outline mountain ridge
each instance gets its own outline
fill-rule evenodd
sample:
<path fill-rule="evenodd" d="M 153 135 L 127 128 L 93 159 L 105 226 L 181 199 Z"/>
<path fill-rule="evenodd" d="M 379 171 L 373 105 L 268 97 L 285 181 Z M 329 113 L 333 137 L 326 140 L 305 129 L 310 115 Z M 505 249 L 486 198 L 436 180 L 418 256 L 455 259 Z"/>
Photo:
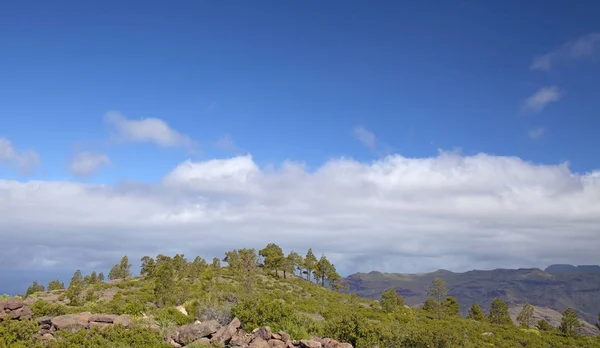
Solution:
<path fill-rule="evenodd" d="M 383 291 L 396 287 L 396 292 L 403 297 L 407 304 L 413 306 L 422 304 L 427 298 L 427 290 L 433 279 L 439 277 L 445 280 L 448 285 L 449 295 L 456 297 L 460 305 L 462 314 L 466 315 L 468 309 L 475 301 L 487 311 L 494 297 L 499 297 L 513 307 L 529 303 L 536 306 L 562 312 L 571 306 L 585 321 L 594 322 L 600 312 L 600 304 L 597 300 L 600 296 L 600 266 L 592 265 L 567 265 L 555 264 L 547 267 L 543 270 L 538 268 L 522 268 L 516 269 L 498 268 L 490 270 L 472 270 L 464 272 L 457 272 L 441 269 L 432 272 L 419 274 L 385 273 L 374 271 L 367 273 L 354 273 L 345 278 L 351 292 L 365 298 L 379 299 Z"/>

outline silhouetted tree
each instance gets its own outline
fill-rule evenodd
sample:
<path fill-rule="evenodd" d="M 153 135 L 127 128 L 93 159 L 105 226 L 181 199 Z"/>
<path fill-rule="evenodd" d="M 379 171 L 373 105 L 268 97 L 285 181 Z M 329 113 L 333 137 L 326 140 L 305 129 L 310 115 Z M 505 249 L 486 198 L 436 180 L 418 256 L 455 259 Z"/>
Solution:
<path fill-rule="evenodd" d="M 309 249 L 305 258 L 304 259 L 304 267 L 306 271 L 307 278 L 310 282 L 311 278 L 310 280 L 311 275 L 315 269 L 317 262 L 316 256 L 313 253 L 312 249 Z"/>
<path fill-rule="evenodd" d="M 34 293 L 39 292 L 44 292 L 45 290 L 44 286 L 42 284 L 38 284 L 37 281 L 34 281 L 31 286 L 30 285 L 26 292 L 25 297 L 28 297 Z"/>

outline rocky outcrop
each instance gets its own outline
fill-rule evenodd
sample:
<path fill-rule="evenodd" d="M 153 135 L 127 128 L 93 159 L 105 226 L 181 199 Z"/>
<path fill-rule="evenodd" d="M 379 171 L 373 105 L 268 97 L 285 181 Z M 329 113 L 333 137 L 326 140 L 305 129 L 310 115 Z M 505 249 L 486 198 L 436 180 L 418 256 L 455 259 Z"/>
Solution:
<path fill-rule="evenodd" d="M 32 319 L 33 314 L 29 307 L 25 305 L 21 299 L 17 298 L 12 298 L 5 302 L 0 302 L 0 319 L 8 316 L 15 320 L 21 320 Z"/>
<path fill-rule="evenodd" d="M 177 328 L 165 339 L 172 347 L 184 347 L 193 344 L 216 344 L 224 347 L 265 348 L 352 348 L 352 345 L 327 338 L 312 338 L 308 340 L 292 340 L 289 334 L 281 331 L 275 333 L 268 327 L 256 328 L 251 334 L 242 329 L 242 324 L 238 318 L 234 318 L 228 325 L 222 326 L 215 320 L 184 325 Z M 54 334 L 60 330 L 78 331 L 96 327 L 103 328 L 112 325 L 121 325 L 128 329 L 132 324 L 132 318 L 128 315 L 100 314 L 92 314 L 88 312 L 64 315 L 53 317 L 46 316 L 35 319 L 40 328 L 36 336 L 42 340 L 55 340 Z M 20 300 L 15 298 L 4 302 L 0 302 L 0 317 L 9 316 L 15 320 L 32 320 L 33 314 L 30 309 Z M 158 326 L 149 322 L 138 326 L 154 330 L 161 331 Z"/>

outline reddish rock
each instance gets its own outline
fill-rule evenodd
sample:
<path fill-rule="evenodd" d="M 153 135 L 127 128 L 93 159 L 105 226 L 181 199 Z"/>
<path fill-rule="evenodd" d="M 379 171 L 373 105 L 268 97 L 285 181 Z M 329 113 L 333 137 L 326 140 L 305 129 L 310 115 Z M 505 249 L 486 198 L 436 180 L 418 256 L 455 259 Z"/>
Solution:
<path fill-rule="evenodd" d="M 290 335 L 285 332 L 281 331 L 278 332 L 278 333 L 280 336 L 282 341 L 286 342 L 290 342 L 291 340 L 291 339 Z"/>
<path fill-rule="evenodd" d="M 7 301 L 6 301 L 4 305 L 4 309 L 9 309 L 7 310 L 13 311 L 23 307 L 24 305 L 23 301 L 17 298 L 12 298 Z"/>
<path fill-rule="evenodd" d="M 303 348 L 322 348 L 322 344 L 319 342 L 315 340 L 300 340 L 300 344 L 299 346 Z"/>
<path fill-rule="evenodd" d="M 62 330 L 67 329 L 73 331 L 79 330 L 80 329 L 87 328 L 89 324 L 89 320 L 92 314 L 88 312 L 84 312 L 84 313 L 65 315 L 52 318 L 51 321 L 52 325 L 57 328 L 55 329 Z"/>
<path fill-rule="evenodd" d="M 268 327 L 263 327 L 254 332 L 254 337 L 259 337 L 264 340 L 267 341 L 272 338 L 272 332 L 270 328 Z"/>
<path fill-rule="evenodd" d="M 114 319 L 113 324 L 116 325 L 122 325 L 126 328 L 129 328 L 132 322 L 132 319 L 130 315 L 120 315 L 115 318 Z"/>
<path fill-rule="evenodd" d="M 33 315 L 33 312 L 26 306 L 24 306 L 11 312 L 12 317 L 13 319 L 24 320 L 32 319 Z"/>
<path fill-rule="evenodd" d="M 287 346 L 288 345 L 284 342 L 280 340 L 276 339 L 272 339 L 268 341 L 269 347 L 276 348 L 286 348 Z"/>
<path fill-rule="evenodd" d="M 203 337 L 206 337 L 215 333 L 222 327 L 216 320 L 210 320 L 199 324 L 190 324 L 182 326 L 177 330 L 178 334 L 178 338 L 177 342 L 181 344 L 186 345 L 190 343 Z"/>
<path fill-rule="evenodd" d="M 271 348 L 271 347 L 266 340 L 265 340 L 260 337 L 255 336 L 251 343 L 250 342 L 249 348 Z"/>
<path fill-rule="evenodd" d="M 238 330 L 233 336 L 230 341 L 228 345 L 240 347 L 247 346 L 251 341 L 253 337 L 253 335 L 252 334 L 248 334 L 243 330 Z"/>
<path fill-rule="evenodd" d="M 233 336 L 241 325 L 239 318 L 234 318 L 228 325 L 221 328 L 212 336 L 211 341 L 222 343 L 226 343 L 230 341 Z"/>
<path fill-rule="evenodd" d="M 349 343 L 338 343 L 338 345 L 334 348 L 353 348 L 353 346 Z"/>
<path fill-rule="evenodd" d="M 48 316 L 44 316 L 36 319 L 36 320 L 39 325 L 50 324 L 51 324 L 52 317 Z"/>
<path fill-rule="evenodd" d="M 93 314 L 90 319 L 91 323 L 92 322 L 113 323 L 114 321 L 118 316 L 113 314 Z"/>

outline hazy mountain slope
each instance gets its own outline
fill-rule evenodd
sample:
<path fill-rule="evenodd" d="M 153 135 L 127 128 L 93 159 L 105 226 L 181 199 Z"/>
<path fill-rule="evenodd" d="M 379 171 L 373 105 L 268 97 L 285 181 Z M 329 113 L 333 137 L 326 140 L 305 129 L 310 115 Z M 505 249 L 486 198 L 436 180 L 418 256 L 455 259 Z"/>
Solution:
<path fill-rule="evenodd" d="M 346 278 L 351 291 L 363 297 L 377 299 L 384 290 L 395 287 L 398 293 L 403 296 L 408 305 L 417 305 L 425 301 L 427 297 L 427 289 L 435 277 L 440 277 L 446 280 L 451 295 L 456 297 L 461 306 L 461 310 L 464 315 L 473 302 L 478 302 L 486 311 L 495 297 L 499 297 L 504 300 L 512 307 L 528 303 L 562 312 L 568 307 L 572 307 L 580 314 L 581 318 L 594 323 L 600 311 L 600 271 L 593 267 L 584 267 L 565 271 L 549 272 L 538 269 L 498 269 L 486 271 L 476 270 L 462 273 L 458 273 L 442 270 L 425 274 L 403 274 L 372 272 L 352 274 Z"/>

